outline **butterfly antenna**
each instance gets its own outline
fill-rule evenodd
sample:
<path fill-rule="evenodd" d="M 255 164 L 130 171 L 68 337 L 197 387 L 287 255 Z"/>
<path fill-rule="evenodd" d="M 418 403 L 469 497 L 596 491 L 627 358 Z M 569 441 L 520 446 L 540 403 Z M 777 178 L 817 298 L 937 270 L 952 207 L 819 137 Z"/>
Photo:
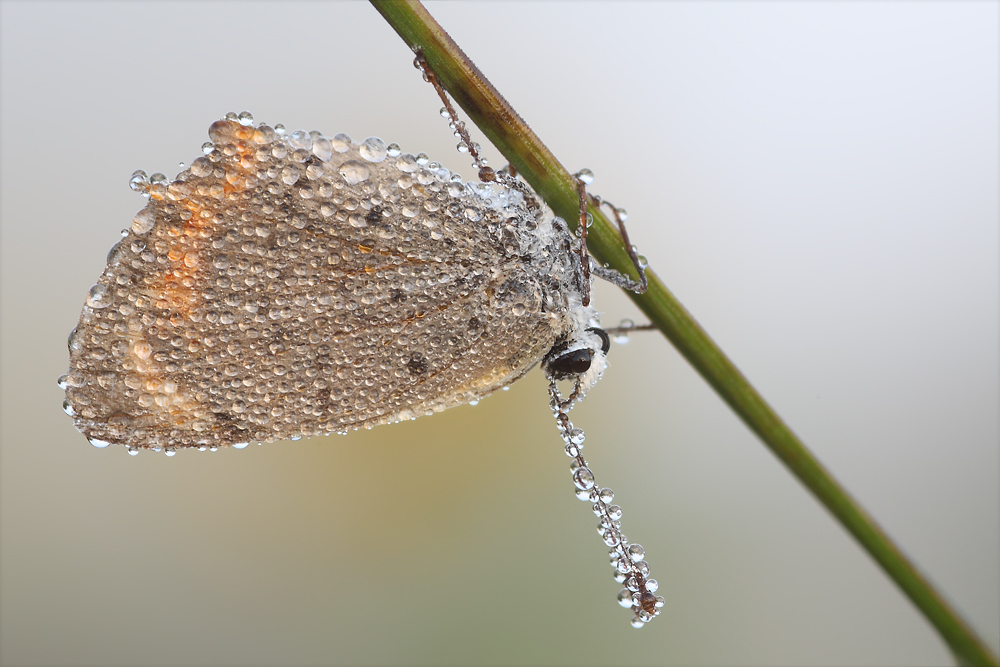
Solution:
<path fill-rule="evenodd" d="M 658 588 L 657 580 L 649 578 L 650 572 L 643 547 L 638 544 L 630 544 L 621 530 L 622 509 L 613 503 L 614 493 L 610 488 L 598 486 L 592 472 L 582 454 L 585 435 L 583 430 L 574 426 L 567 415 L 575 403 L 582 398 L 581 382 L 577 380 L 571 393 L 565 399 L 561 396 L 556 379 L 549 377 L 550 404 L 557 422 L 557 426 L 565 443 L 565 452 L 572 460 L 570 466 L 577 497 L 581 500 L 591 503 L 593 511 L 599 518 L 598 531 L 609 550 L 610 564 L 615 568 L 614 579 L 624 585 L 618 594 L 619 605 L 633 610 L 632 627 L 641 628 L 659 613 L 665 602 L 663 597 L 654 595 Z"/>

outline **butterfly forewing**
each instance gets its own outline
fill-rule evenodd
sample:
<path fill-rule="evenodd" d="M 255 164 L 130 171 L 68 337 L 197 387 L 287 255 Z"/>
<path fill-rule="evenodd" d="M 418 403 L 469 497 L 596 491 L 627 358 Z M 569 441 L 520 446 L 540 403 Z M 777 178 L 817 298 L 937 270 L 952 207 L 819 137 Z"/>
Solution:
<path fill-rule="evenodd" d="M 571 328 L 569 303 L 582 281 L 565 226 L 543 209 L 537 214 L 520 193 L 497 185 L 466 184 L 433 163 L 391 150 L 374 137 L 358 145 L 342 134 L 330 140 L 314 132 L 279 133 L 271 128 L 223 119 L 209 129 L 214 146 L 172 182 L 155 177 L 147 184 L 149 205 L 137 214 L 129 233 L 109 254 L 108 266 L 88 296 L 79 324 L 71 336 L 66 409 L 91 441 L 145 448 L 230 445 L 344 431 L 419 416 L 483 397 L 523 375 Z"/>

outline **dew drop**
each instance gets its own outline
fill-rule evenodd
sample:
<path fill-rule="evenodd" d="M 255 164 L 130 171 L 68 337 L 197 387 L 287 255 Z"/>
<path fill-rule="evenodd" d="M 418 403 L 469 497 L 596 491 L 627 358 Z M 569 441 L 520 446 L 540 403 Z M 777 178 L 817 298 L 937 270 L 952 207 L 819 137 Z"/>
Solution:
<path fill-rule="evenodd" d="M 579 467 L 573 474 L 574 483 L 579 490 L 589 490 L 593 488 L 595 483 L 593 474 L 587 467 Z"/>
<path fill-rule="evenodd" d="M 253 121 L 253 117 L 251 113 L 247 111 L 243 111 L 236 117 L 239 123 L 244 126 L 248 126 L 252 125 Z"/>
<path fill-rule="evenodd" d="M 633 544 L 628 547 L 628 556 L 633 562 L 637 562 L 642 560 L 644 556 L 644 550 L 642 546 L 638 544 Z"/>
<path fill-rule="evenodd" d="M 142 170 L 136 170 L 130 178 L 130 188 L 135 191 L 143 191 L 148 190 L 149 183 L 148 182 L 148 178 L 146 172 Z"/>
<path fill-rule="evenodd" d="M 632 594 L 633 593 L 626 588 L 622 588 L 619 592 L 617 598 L 620 605 L 625 608 L 631 608 L 633 605 Z"/>
<path fill-rule="evenodd" d="M 131 227 L 132 231 L 138 234 L 146 234 L 153 228 L 155 220 L 155 216 L 153 212 L 147 208 L 144 208 L 135 215 Z"/>
<path fill-rule="evenodd" d="M 333 153 L 333 146 L 330 139 L 322 136 L 318 136 L 313 140 L 312 152 L 316 157 L 325 162 L 331 158 Z"/>
<path fill-rule="evenodd" d="M 204 177 L 210 175 L 213 170 L 213 166 L 209 159 L 203 157 L 199 157 L 192 162 L 190 170 L 193 175 L 199 177 Z"/>
<path fill-rule="evenodd" d="M 415 171 L 419 168 L 416 159 L 412 154 L 405 153 L 398 156 L 395 163 L 397 168 L 402 172 L 411 173 Z"/>
<path fill-rule="evenodd" d="M 90 444 L 97 448 L 104 448 L 110 445 L 110 442 L 106 441 L 96 438 L 89 438 Z"/>
<path fill-rule="evenodd" d="M 387 149 L 383 141 L 377 137 L 368 137 L 361 145 L 359 151 L 362 157 L 367 161 L 375 163 L 383 161 L 387 156 Z"/>
<path fill-rule="evenodd" d="M 235 449 L 243 449 L 247 447 L 249 443 L 247 442 L 243 442 L 239 443 L 236 443 L 231 446 Z"/>
<path fill-rule="evenodd" d="M 294 184 L 299 178 L 301 174 L 301 170 L 295 165 L 288 165 L 283 168 L 281 175 L 281 179 L 285 184 L 290 185 Z"/>
<path fill-rule="evenodd" d="M 355 160 L 350 160 L 343 163 L 338 170 L 346 183 L 352 186 L 369 179 L 370 172 L 367 166 L 360 162 Z"/>
<path fill-rule="evenodd" d="M 306 132 L 302 130 L 296 130 L 291 133 L 288 138 L 288 141 L 292 148 L 297 149 L 311 150 L 313 146 L 313 141 L 311 136 Z"/>
<path fill-rule="evenodd" d="M 223 142 L 230 137 L 230 129 L 229 122 L 225 120 L 219 120 L 214 122 L 213 122 L 208 131 L 210 140 L 214 143 L 218 144 Z"/>
<path fill-rule="evenodd" d="M 589 169 L 585 168 L 576 173 L 576 177 L 586 185 L 592 184 L 594 180 L 594 173 Z"/>
<path fill-rule="evenodd" d="M 99 284 L 95 284 L 90 290 L 86 299 L 86 304 L 92 308 L 97 309 L 102 309 L 108 307 L 111 302 L 111 295 L 106 286 Z"/>
<path fill-rule="evenodd" d="M 332 148 L 338 153 L 343 153 L 347 151 L 351 148 L 352 141 L 350 136 L 344 133 L 337 133 L 331 140 Z"/>

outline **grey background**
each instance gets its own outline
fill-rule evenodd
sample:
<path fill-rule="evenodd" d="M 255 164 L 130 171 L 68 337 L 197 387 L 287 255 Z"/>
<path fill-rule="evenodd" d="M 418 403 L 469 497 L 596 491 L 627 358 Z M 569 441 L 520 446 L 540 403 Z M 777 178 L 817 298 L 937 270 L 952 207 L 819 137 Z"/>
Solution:
<path fill-rule="evenodd" d="M 126 186 L 133 169 L 172 174 L 199 154 L 209 124 L 227 111 L 251 110 L 259 120 L 363 138 L 374 134 L 472 175 L 402 43 L 366 3 L 0 3 L 0 147 L 2 151 L 2 449 L 0 453 L 0 660 L 4 665 L 463 664 L 942 664 L 950 658 L 932 630 L 887 578 L 656 333 L 611 350 L 611 369 L 573 419 L 588 431 L 587 452 L 599 481 L 617 490 L 628 537 L 643 544 L 667 602 L 663 616 L 641 631 L 630 629 L 590 510 L 576 500 L 538 372 L 480 405 L 365 432 L 209 454 L 127 456 L 124 449 L 94 450 L 62 415 L 56 377 L 66 370 L 65 338 L 112 245 L 144 201 Z M 658 273 L 797 432 L 997 649 L 1000 634 L 998 404 L 998 5 L 994 3 L 567 3 L 431 3 L 430 9 L 568 167 L 595 170 L 594 191 L 628 209 L 631 234 Z M 599 284 L 596 298 L 608 324 L 637 313 L 623 296 Z"/>

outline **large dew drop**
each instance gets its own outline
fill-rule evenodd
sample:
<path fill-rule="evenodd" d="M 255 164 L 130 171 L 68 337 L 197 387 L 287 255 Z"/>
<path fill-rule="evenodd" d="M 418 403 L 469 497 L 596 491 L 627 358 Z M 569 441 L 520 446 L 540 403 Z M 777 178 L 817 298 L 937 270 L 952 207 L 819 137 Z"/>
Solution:
<path fill-rule="evenodd" d="M 368 179 L 370 175 L 369 169 L 361 162 L 354 160 L 350 160 L 342 164 L 339 168 L 339 172 L 347 184 L 353 186 Z"/>
<path fill-rule="evenodd" d="M 97 309 L 102 309 L 107 307 L 111 302 L 111 294 L 106 286 L 99 284 L 95 284 L 90 290 L 86 299 L 86 304 L 92 308 Z"/>

